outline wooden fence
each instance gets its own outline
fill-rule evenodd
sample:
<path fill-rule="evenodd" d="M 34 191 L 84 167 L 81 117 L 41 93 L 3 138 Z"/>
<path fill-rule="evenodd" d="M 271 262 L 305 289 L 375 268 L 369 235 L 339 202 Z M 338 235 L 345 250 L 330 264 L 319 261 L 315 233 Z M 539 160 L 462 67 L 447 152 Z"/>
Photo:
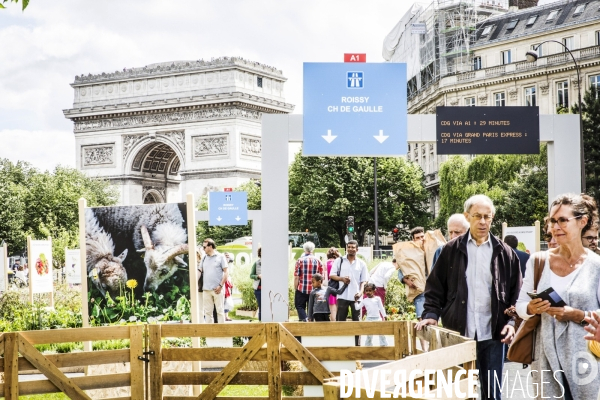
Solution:
<path fill-rule="evenodd" d="M 375 360 L 391 362 L 377 368 L 403 368 L 409 371 L 419 365 L 422 369 L 474 369 L 475 342 L 442 328 L 429 328 L 415 334 L 413 321 L 389 321 L 376 323 L 368 322 L 186 324 L 147 325 L 6 333 L 0 336 L 0 371 L 4 372 L 4 386 L 0 385 L 0 398 L 17 399 L 19 395 L 63 392 L 73 399 L 90 399 L 84 390 L 130 386 L 132 396 L 119 399 L 164 399 L 169 400 L 197 398 L 202 399 L 214 399 L 227 385 L 268 385 L 270 399 L 282 399 L 283 385 L 324 385 L 325 397 L 284 397 L 285 399 L 328 400 L 339 397 L 341 386 L 335 375 L 324 367 L 323 361 L 340 361 Z M 88 351 L 66 354 L 43 355 L 34 348 L 34 344 L 107 340 L 109 339 L 130 339 L 132 348 L 123 350 Z M 335 346 L 305 347 L 295 337 L 303 337 L 370 335 L 393 335 L 394 346 L 376 347 Z M 189 338 L 242 337 L 247 341 L 243 347 L 221 348 L 166 348 L 162 342 L 167 338 Z M 130 362 L 131 368 L 129 373 L 68 378 L 58 369 L 64 367 L 83 366 Z M 185 362 L 226 361 L 226 366 L 219 372 L 198 371 L 178 372 L 163 371 L 163 362 Z M 193 385 L 200 396 L 163 396 L 163 385 Z M 18 371 L 38 370 L 49 379 L 34 382 L 18 382 Z M 282 361 L 300 361 L 308 371 L 282 371 Z M 266 361 L 264 371 L 241 371 L 247 361 Z M 416 342 L 419 338 L 430 341 L 429 353 L 418 354 Z M 237 400 L 258 399 L 262 397 L 236 397 Z M 233 400 L 234 397 L 218 397 L 223 400 Z M 200 394 L 200 385 L 207 385 Z"/>

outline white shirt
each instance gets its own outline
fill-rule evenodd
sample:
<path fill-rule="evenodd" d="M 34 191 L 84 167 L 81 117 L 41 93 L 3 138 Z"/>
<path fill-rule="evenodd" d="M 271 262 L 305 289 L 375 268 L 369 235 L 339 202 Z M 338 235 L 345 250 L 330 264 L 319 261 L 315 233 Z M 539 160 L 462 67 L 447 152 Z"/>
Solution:
<path fill-rule="evenodd" d="M 340 277 L 344 277 L 348 276 L 350 278 L 350 282 L 347 288 L 342 294 L 337 296 L 336 298 L 350 301 L 354 301 L 355 294 L 359 293 L 361 282 L 367 282 L 369 278 L 368 270 L 366 264 L 360 259 L 357 256 L 351 264 L 345 255 L 342 257 L 338 258 L 332 267 L 330 272 L 330 276 L 337 276 L 338 266 L 341 261 Z M 340 281 L 340 285 L 344 284 Z"/>
<path fill-rule="evenodd" d="M 491 301 L 492 281 L 491 264 L 493 249 L 489 234 L 487 240 L 478 246 L 469 232 L 467 247 L 468 257 L 468 263 L 466 272 L 466 276 L 468 291 L 466 336 L 470 338 L 477 336 L 477 340 L 480 341 L 492 339 L 491 322 Z"/>
<path fill-rule="evenodd" d="M 370 282 L 376 285 L 376 287 L 382 287 L 385 289 L 391 277 L 396 269 L 393 263 L 389 262 L 381 262 L 376 268 L 374 272 L 370 275 L 369 282 Z"/>
<path fill-rule="evenodd" d="M 378 296 L 374 296 L 370 298 L 368 297 L 360 299 L 355 304 L 355 308 L 358 310 L 365 307 L 367 313 L 366 316 L 372 318 L 374 317 L 381 318 L 381 316 L 386 317 L 386 313 L 380 298 Z"/>
<path fill-rule="evenodd" d="M 532 255 L 527 263 L 525 275 L 519 296 L 519 297 L 516 303 L 516 311 L 521 318 L 525 320 L 529 319 L 532 315 L 527 314 L 527 307 L 531 299 L 526 293 L 534 291 L 534 258 Z M 567 287 L 574 278 L 574 274 L 572 273 L 564 277 L 560 277 L 550 270 L 551 273 L 550 278 L 550 285 L 564 300 Z M 544 269 L 549 268 L 549 254 L 547 251 Z M 597 298 L 600 303 L 600 281 L 597 287 Z"/>

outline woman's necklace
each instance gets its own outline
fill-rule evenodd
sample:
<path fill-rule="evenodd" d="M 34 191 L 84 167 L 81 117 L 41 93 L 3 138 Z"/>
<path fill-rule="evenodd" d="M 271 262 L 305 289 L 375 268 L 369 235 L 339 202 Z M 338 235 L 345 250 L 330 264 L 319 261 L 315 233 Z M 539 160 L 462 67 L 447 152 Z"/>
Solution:
<path fill-rule="evenodd" d="M 565 259 L 565 260 L 570 267 L 570 268 L 574 268 L 583 257 L 584 257 L 585 253 L 580 256 L 572 263 L 566 258 Z"/>

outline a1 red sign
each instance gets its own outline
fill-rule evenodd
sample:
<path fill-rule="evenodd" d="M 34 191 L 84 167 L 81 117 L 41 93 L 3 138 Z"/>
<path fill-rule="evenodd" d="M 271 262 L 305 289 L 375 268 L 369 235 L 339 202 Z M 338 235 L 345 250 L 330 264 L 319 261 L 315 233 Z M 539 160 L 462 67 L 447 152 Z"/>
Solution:
<path fill-rule="evenodd" d="M 366 62 L 366 53 L 345 53 L 344 56 L 344 62 Z"/>
<path fill-rule="evenodd" d="M 232 192 L 232 188 L 224 188 L 224 192 Z"/>

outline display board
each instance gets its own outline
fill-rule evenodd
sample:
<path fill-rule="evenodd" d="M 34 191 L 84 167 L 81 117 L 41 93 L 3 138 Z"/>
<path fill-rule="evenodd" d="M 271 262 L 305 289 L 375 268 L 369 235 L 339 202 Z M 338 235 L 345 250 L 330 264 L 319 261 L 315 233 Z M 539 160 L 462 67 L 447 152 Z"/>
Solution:
<path fill-rule="evenodd" d="M 539 107 L 454 107 L 438 106 L 436 113 L 436 128 L 437 154 L 441 155 L 460 154 L 539 154 L 539 142 L 540 138 L 539 125 Z"/>
<path fill-rule="evenodd" d="M 0 292 L 5 292 L 8 288 L 8 271 L 11 267 L 8 265 L 7 254 L 7 248 L 6 243 L 2 246 L 0 246 Z"/>
<path fill-rule="evenodd" d="M 539 251 L 539 245 L 536 234 L 536 230 L 539 230 L 539 227 L 534 226 L 514 227 L 510 227 L 506 226 L 503 230 L 503 238 L 508 235 L 514 235 L 518 240 L 519 244 L 518 248 L 519 250 L 528 252 L 529 254 L 533 254 L 534 252 Z"/>
<path fill-rule="evenodd" d="M 81 284 L 82 277 L 81 272 L 81 262 L 80 249 L 65 249 L 65 267 L 66 280 L 68 284 Z"/>
<path fill-rule="evenodd" d="M 28 237 L 29 279 L 30 293 L 34 294 L 39 293 L 53 293 L 52 240 L 32 240 Z"/>

